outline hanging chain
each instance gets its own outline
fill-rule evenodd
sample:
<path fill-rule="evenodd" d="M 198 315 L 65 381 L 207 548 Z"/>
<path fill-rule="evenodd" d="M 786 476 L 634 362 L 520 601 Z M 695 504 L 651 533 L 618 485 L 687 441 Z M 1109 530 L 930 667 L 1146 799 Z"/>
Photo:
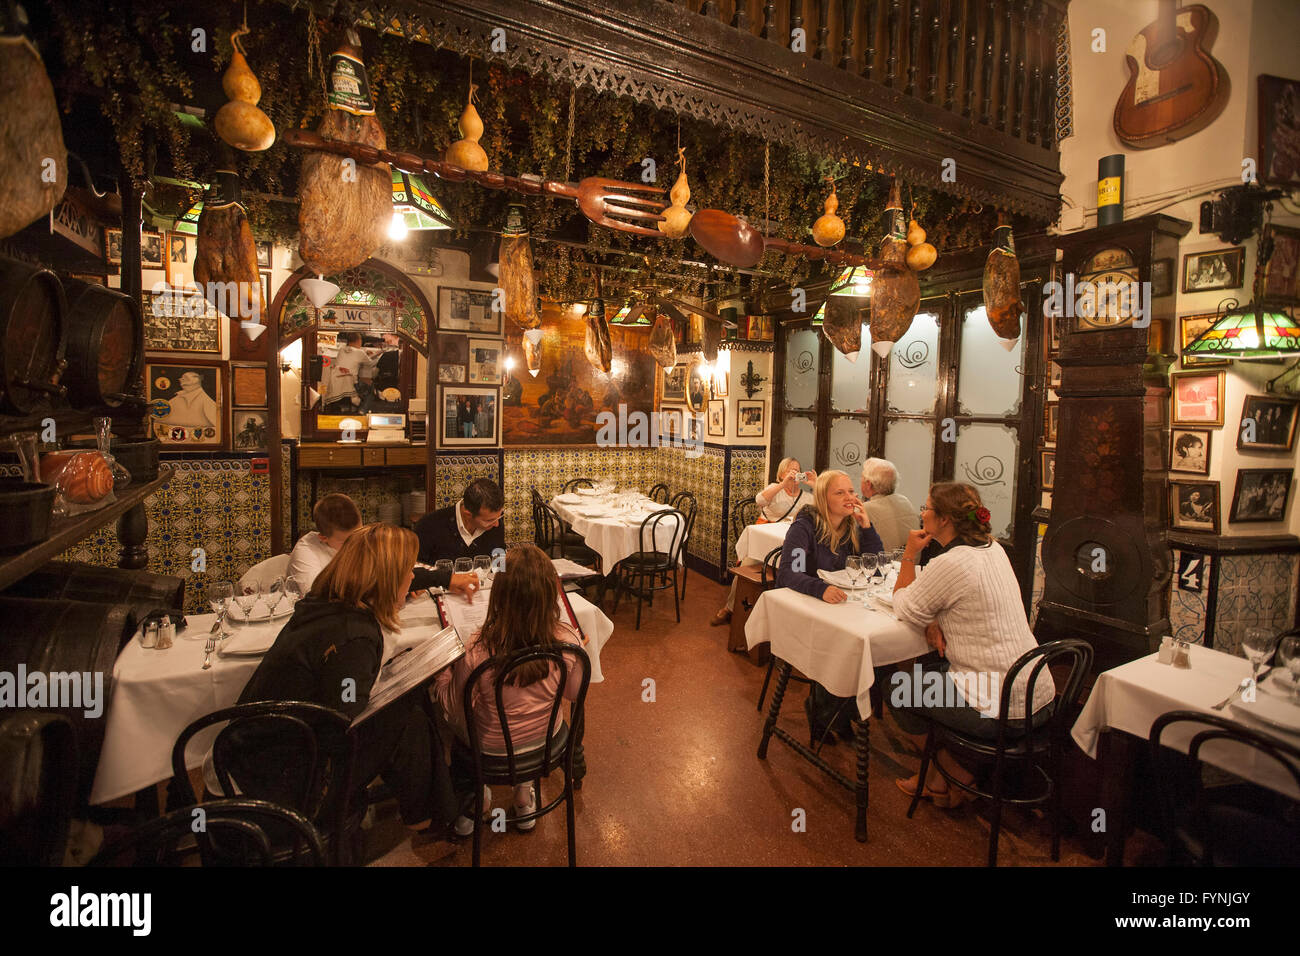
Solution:
<path fill-rule="evenodd" d="M 764 221 L 764 237 L 768 237 L 768 232 L 770 217 L 770 143 L 765 140 L 764 163 L 764 194 L 765 198 Z"/>
<path fill-rule="evenodd" d="M 324 63 L 320 50 L 320 41 L 318 20 L 313 11 L 308 10 L 308 36 L 307 69 L 310 78 L 314 74 L 318 76 L 325 99 L 328 104 L 328 87 L 326 79 Z"/>
<path fill-rule="evenodd" d="M 576 85 L 570 91 L 568 111 L 568 120 L 565 153 L 565 161 L 564 182 L 570 182 L 572 172 L 572 147 L 574 131 L 576 100 Z"/>

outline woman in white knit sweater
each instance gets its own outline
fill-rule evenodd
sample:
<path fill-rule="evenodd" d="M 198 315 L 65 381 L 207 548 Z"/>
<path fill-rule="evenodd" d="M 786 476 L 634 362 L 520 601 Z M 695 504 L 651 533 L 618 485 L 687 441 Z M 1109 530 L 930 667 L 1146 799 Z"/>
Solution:
<path fill-rule="evenodd" d="M 931 720 L 970 735 L 996 740 L 1002 684 L 1012 663 L 1038 645 L 1025 617 L 1019 584 L 1006 554 L 990 533 L 989 516 L 975 488 L 965 484 L 948 482 L 933 485 L 921 513 L 922 529 L 910 532 L 893 598 L 897 619 L 925 628 L 928 643 L 938 652 L 893 675 L 887 698 L 898 725 L 921 749 Z M 957 787 L 950 790 L 941 773 L 931 767 L 923 793 L 941 807 L 957 807 L 969 796 Z M 1055 690 L 1049 672 L 1043 670 L 1034 687 L 1032 726 L 1038 726 L 1050 716 Z M 1026 669 L 1018 677 L 1010 699 L 1010 730 L 1024 733 Z M 969 783 L 974 777 L 942 749 L 935 758 L 957 779 Z M 918 577 L 917 561 L 931 541 L 943 551 L 930 559 Z M 914 794 L 918 783 L 917 775 L 897 783 L 908 796 Z"/>

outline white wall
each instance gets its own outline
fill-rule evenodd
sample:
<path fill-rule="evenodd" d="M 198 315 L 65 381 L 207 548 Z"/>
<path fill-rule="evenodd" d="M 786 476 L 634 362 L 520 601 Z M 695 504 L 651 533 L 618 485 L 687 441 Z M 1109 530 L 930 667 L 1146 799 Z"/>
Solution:
<path fill-rule="evenodd" d="M 1231 93 L 1224 111 L 1207 128 L 1174 144 L 1143 150 L 1128 149 L 1115 136 L 1112 121 L 1115 104 L 1129 76 L 1124 51 L 1142 28 L 1157 18 L 1157 0 L 1074 0 L 1069 9 L 1073 86 L 1074 134 L 1061 143 L 1063 209 L 1061 225 L 1064 232 L 1096 226 L 1097 160 L 1119 152 L 1125 155 L 1125 219 L 1158 212 L 1192 222 L 1192 229 L 1182 241 L 1176 281 L 1180 288 L 1183 255 L 1225 247 L 1215 234 L 1198 234 L 1199 206 L 1214 190 L 1241 184 L 1242 158 L 1258 158 L 1256 84 L 1260 73 L 1300 78 L 1296 55 L 1297 38 L 1300 34 L 1300 4 L 1293 0 L 1214 0 L 1207 5 L 1218 17 L 1218 32 L 1210 51 L 1228 73 Z M 1227 521 L 1238 467 L 1295 467 L 1296 455 L 1238 454 L 1235 437 L 1246 395 L 1263 393 L 1263 382 L 1279 374 L 1285 365 L 1235 362 L 1226 369 L 1224 426 L 1212 438 L 1210 478 L 1220 482 L 1222 533 L 1230 535 L 1300 533 L 1300 514 L 1294 484 L 1285 522 L 1232 524 Z M 1177 293 L 1177 315 L 1212 312 L 1229 296 L 1248 302 L 1254 274 L 1256 238 L 1243 243 L 1246 250 L 1242 289 L 1185 294 Z M 1274 205 L 1273 222 L 1282 225 L 1300 225 L 1300 217 Z M 1093 52 L 1093 29 L 1105 30 L 1106 52 Z"/>

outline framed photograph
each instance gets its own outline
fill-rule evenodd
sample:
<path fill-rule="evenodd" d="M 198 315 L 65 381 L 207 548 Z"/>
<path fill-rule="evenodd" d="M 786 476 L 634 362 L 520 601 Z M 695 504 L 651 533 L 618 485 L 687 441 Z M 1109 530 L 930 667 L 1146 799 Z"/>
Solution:
<path fill-rule="evenodd" d="M 1059 415 L 1059 402 L 1046 402 L 1045 407 L 1044 436 L 1044 442 L 1051 444 L 1056 443 L 1057 439 Z"/>
<path fill-rule="evenodd" d="M 267 366 L 258 364 L 232 363 L 230 367 L 231 385 L 231 403 L 233 407 L 265 408 L 268 404 L 268 389 Z"/>
<path fill-rule="evenodd" d="M 504 353 L 504 344 L 503 340 L 470 338 L 468 342 L 468 383 L 475 384 L 496 385 L 502 383 L 502 368 Z"/>
<path fill-rule="evenodd" d="M 1048 387 L 1054 389 L 1059 387 L 1061 383 L 1062 368 L 1057 361 L 1049 360 L 1048 365 Z"/>
<path fill-rule="evenodd" d="M 465 332 L 482 335 L 501 336 L 503 312 L 494 312 L 491 307 L 493 292 L 458 288 L 440 287 L 436 321 L 438 330 Z"/>
<path fill-rule="evenodd" d="M 146 296 L 143 313 L 145 350 L 150 352 L 161 351 L 211 353 L 221 354 L 223 350 L 224 327 L 229 323 L 197 290 L 173 290 Z"/>
<path fill-rule="evenodd" d="M 1040 458 L 1041 490 L 1051 492 L 1054 488 L 1055 466 L 1055 451 L 1047 450 L 1041 450 Z"/>
<path fill-rule="evenodd" d="M 1195 371 L 1170 374 L 1172 411 L 1171 423 L 1175 426 L 1184 425 L 1207 425 L 1220 428 L 1224 422 L 1224 372 L 1206 372 Z"/>
<path fill-rule="evenodd" d="M 1143 471 L 1169 471 L 1168 463 L 1166 459 L 1167 443 L 1163 432 L 1144 428 L 1142 432 L 1143 444 Z"/>
<path fill-rule="evenodd" d="M 713 398 L 727 398 L 729 390 L 729 372 L 716 372 L 712 377 L 711 388 Z"/>
<path fill-rule="evenodd" d="M 272 241 L 255 241 L 256 259 L 259 270 L 270 270 L 272 267 Z"/>
<path fill-rule="evenodd" d="M 686 401 L 687 376 L 688 372 L 687 365 L 680 364 L 663 370 L 663 384 L 662 399 L 663 403 Z"/>
<path fill-rule="evenodd" d="M 1264 74 L 1257 76 L 1258 108 L 1258 179 L 1266 184 L 1283 185 L 1300 184 L 1300 81 Z"/>
<path fill-rule="evenodd" d="M 740 400 L 737 404 L 737 437 L 763 437 L 765 433 L 765 402 L 760 400 Z"/>
<path fill-rule="evenodd" d="M 233 409 L 231 430 L 232 440 L 232 450 L 239 452 L 267 452 L 268 416 L 268 409 Z"/>
<path fill-rule="evenodd" d="M 1241 288 L 1245 251 L 1243 247 L 1231 247 L 1207 252 L 1184 254 L 1182 292 L 1187 293 Z"/>
<path fill-rule="evenodd" d="M 225 447 L 226 363 L 218 361 L 190 360 L 176 363 L 146 362 L 144 369 L 150 418 L 154 434 L 166 449 L 221 449 Z"/>
<path fill-rule="evenodd" d="M 1170 480 L 1171 506 L 1171 522 L 1173 528 L 1182 530 L 1205 531 L 1218 534 L 1220 528 L 1219 481 L 1202 481 Z"/>
<path fill-rule="evenodd" d="M 1230 364 L 1230 360 L 1225 358 L 1215 358 L 1211 356 L 1190 355 L 1182 354 L 1183 350 L 1215 322 L 1218 317 L 1217 313 L 1202 313 L 1179 317 L 1181 363 L 1184 368 L 1197 367 L 1223 367 Z"/>
<path fill-rule="evenodd" d="M 120 267 L 122 252 L 122 229 L 113 227 L 106 227 L 104 244 L 106 264 L 112 267 Z"/>
<path fill-rule="evenodd" d="M 748 316 L 747 339 L 753 341 L 770 342 L 774 340 L 774 322 L 772 316 L 763 315 Z"/>
<path fill-rule="evenodd" d="M 84 282 L 88 284 L 94 284 L 103 287 L 107 287 L 106 276 L 100 274 L 68 273 L 69 278 Z"/>
<path fill-rule="evenodd" d="M 181 233 L 169 232 L 165 235 L 167 248 L 166 265 L 167 283 L 174 287 L 186 288 L 193 284 L 193 261 L 196 244 L 196 239 Z"/>
<path fill-rule="evenodd" d="M 713 437 L 725 437 L 725 402 L 720 400 L 710 400 L 708 407 L 708 436 Z"/>
<path fill-rule="evenodd" d="M 1059 351 L 1065 329 L 1065 323 L 1069 320 L 1064 316 L 1048 317 L 1046 321 L 1047 327 L 1047 345 L 1049 353 L 1055 353 Z"/>
<path fill-rule="evenodd" d="M 149 231 L 143 231 L 141 235 L 141 268 L 150 269 L 166 270 L 164 243 L 164 238 L 161 233 Z"/>
<path fill-rule="evenodd" d="M 1152 261 L 1150 269 L 1151 294 L 1153 298 L 1161 298 L 1174 294 L 1174 279 L 1175 263 L 1173 258 L 1162 258 Z"/>
<path fill-rule="evenodd" d="M 439 444 L 444 447 L 485 446 L 498 446 L 500 435 L 499 393 L 496 387 L 439 386 L 438 424 L 439 430 Z"/>
<path fill-rule="evenodd" d="M 705 410 L 709 396 L 709 383 L 704 373 L 705 363 L 701 357 L 690 365 L 687 380 L 687 402 L 692 411 L 701 412 Z"/>
<path fill-rule="evenodd" d="M 1265 267 L 1262 296 L 1267 300 L 1291 303 L 1300 301 L 1300 229 L 1271 225 L 1265 227 L 1263 236 L 1273 240 L 1273 253 Z"/>
<path fill-rule="evenodd" d="M 469 339 L 467 335 L 453 334 L 439 334 L 437 338 L 438 348 L 438 382 L 449 384 L 466 384 L 469 358 Z"/>
<path fill-rule="evenodd" d="M 1238 469 L 1229 522 L 1279 522 L 1285 518 L 1293 472 L 1290 468 L 1272 469 Z"/>
<path fill-rule="evenodd" d="M 681 438 L 683 434 L 683 408 L 666 408 L 661 411 L 661 417 L 660 434 L 666 438 Z"/>
<path fill-rule="evenodd" d="M 1173 428 L 1170 434 L 1170 464 L 1168 469 L 1172 472 L 1208 476 L 1210 472 L 1211 446 L 1213 432 L 1209 430 Z"/>
<path fill-rule="evenodd" d="M 1297 413 L 1300 408 L 1300 402 L 1269 395 L 1252 395 L 1246 397 L 1238 430 L 1237 450 L 1256 451 L 1289 452 L 1293 448 L 1297 423 Z"/>
<path fill-rule="evenodd" d="M 704 418 L 704 414 L 695 412 L 686 414 L 685 419 L 685 436 L 687 440 L 692 443 L 697 443 L 703 441 Z"/>

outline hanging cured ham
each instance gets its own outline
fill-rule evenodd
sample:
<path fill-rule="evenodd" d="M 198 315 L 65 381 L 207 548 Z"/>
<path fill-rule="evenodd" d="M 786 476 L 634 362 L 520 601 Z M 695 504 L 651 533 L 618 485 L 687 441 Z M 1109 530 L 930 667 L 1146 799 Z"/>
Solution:
<path fill-rule="evenodd" d="M 864 297 L 832 294 L 827 298 L 823 318 L 823 332 L 836 348 L 851 361 L 856 361 L 861 348 L 861 328 L 869 300 Z"/>
<path fill-rule="evenodd" d="M 381 246 L 392 218 L 392 179 L 389 165 L 380 161 L 369 166 L 322 151 L 307 151 L 303 161 L 299 195 L 300 257 L 317 275 L 331 275 L 363 263 Z M 375 114 L 374 101 L 361 55 L 359 36 L 349 29 L 348 40 L 331 55 L 328 74 L 328 109 L 317 132 L 323 137 L 385 149 L 387 138 Z"/>
<path fill-rule="evenodd" d="M 63 197 L 67 181 L 67 155 L 53 89 L 39 54 L 29 40 L 22 36 L 0 36 L 0 239 L 8 237 L 51 211 Z"/>
<path fill-rule="evenodd" d="M 676 365 L 675 335 L 672 321 L 665 315 L 659 314 L 652 330 L 648 350 L 651 355 L 662 368 L 670 368 Z"/>
<path fill-rule="evenodd" d="M 508 208 L 506 225 L 501 236 L 499 260 L 499 270 L 505 315 L 523 330 L 537 329 L 541 324 L 541 317 L 537 307 L 537 293 L 529 231 L 524 221 L 522 205 L 513 204 Z"/>
<path fill-rule="evenodd" d="M 592 366 L 608 374 L 612 368 L 612 347 L 603 298 L 596 298 L 585 315 L 586 326 L 585 355 Z"/>
<path fill-rule="evenodd" d="M 1009 351 L 1014 347 L 1021 334 L 1021 313 L 1023 309 L 1020 294 L 1020 273 L 1011 226 L 1000 213 L 995 233 L 994 245 L 986 261 L 983 278 L 983 296 L 987 320 L 1002 345 Z"/>
<path fill-rule="evenodd" d="M 214 307 L 231 318 L 259 323 L 265 310 L 254 239 L 241 199 L 239 179 L 234 170 L 218 170 L 213 184 L 206 195 L 198 222 L 194 277 L 205 296 Z"/>
<path fill-rule="evenodd" d="M 872 286 L 870 327 L 873 350 L 883 358 L 888 355 L 894 343 L 906 334 L 919 307 L 920 295 L 918 276 L 906 265 L 906 255 L 909 248 L 899 185 L 896 180 L 892 183 L 889 201 L 886 210 L 888 231 L 882 243 L 880 258 L 883 264 L 873 277 Z"/>

